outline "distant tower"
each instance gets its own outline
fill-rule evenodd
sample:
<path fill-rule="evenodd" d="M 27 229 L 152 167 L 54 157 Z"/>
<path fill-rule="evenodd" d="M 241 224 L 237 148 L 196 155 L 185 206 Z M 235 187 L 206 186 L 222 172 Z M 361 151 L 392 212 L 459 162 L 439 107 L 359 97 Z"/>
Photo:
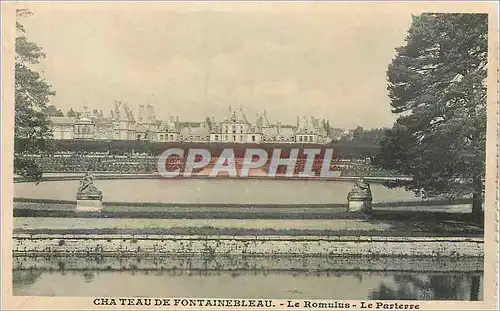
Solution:
<path fill-rule="evenodd" d="M 146 119 L 148 123 L 152 123 L 153 121 L 153 107 L 151 105 L 147 105 L 147 112 Z"/>
<path fill-rule="evenodd" d="M 86 118 L 89 118 L 90 116 L 90 112 L 88 110 L 88 106 L 86 105 L 84 106 L 83 107 L 83 111 L 82 116 Z"/>
<path fill-rule="evenodd" d="M 144 105 L 140 105 L 139 108 L 139 112 L 138 121 L 142 123 L 143 122 L 144 114 Z"/>

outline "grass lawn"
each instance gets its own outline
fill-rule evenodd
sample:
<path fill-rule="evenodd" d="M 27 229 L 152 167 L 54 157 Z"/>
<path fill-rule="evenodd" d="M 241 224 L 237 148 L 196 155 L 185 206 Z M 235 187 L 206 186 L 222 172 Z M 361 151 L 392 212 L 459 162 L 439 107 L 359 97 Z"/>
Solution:
<path fill-rule="evenodd" d="M 41 234 L 113 234 L 136 235 L 216 235 L 237 236 L 260 235 L 300 236 L 400 236 L 453 237 L 459 236 L 468 237 L 483 237 L 483 229 L 467 221 L 452 219 L 445 219 L 437 217 L 431 220 L 426 218 L 402 219 L 389 214 L 360 219 L 254 219 L 250 220 L 238 219 L 143 219 L 121 218 L 87 218 L 51 217 L 14 217 L 14 233 Z"/>

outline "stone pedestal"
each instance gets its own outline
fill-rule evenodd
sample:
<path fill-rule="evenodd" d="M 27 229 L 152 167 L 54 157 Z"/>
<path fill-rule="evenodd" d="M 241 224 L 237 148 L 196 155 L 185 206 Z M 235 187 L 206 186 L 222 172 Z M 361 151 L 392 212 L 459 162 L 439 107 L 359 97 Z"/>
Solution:
<path fill-rule="evenodd" d="M 364 182 L 363 178 L 362 178 L 356 182 L 353 188 L 349 193 L 347 197 L 348 203 L 348 212 L 368 212 L 372 210 L 372 197 L 370 185 Z"/>
<path fill-rule="evenodd" d="M 103 196 L 101 191 L 94 185 L 94 178 L 91 172 L 89 170 L 85 175 L 80 181 L 80 186 L 77 192 L 76 198 L 77 200 L 76 212 L 101 212 L 103 208 L 102 203 Z"/>
<path fill-rule="evenodd" d="M 351 212 L 364 212 L 371 211 L 372 209 L 372 197 L 370 196 L 362 196 L 355 195 L 351 196 L 348 196 L 348 211 Z"/>
<path fill-rule="evenodd" d="M 76 211 L 79 212 L 100 212 L 103 210 L 102 201 L 98 199 L 79 199 L 78 201 L 77 199 L 77 204 Z"/>

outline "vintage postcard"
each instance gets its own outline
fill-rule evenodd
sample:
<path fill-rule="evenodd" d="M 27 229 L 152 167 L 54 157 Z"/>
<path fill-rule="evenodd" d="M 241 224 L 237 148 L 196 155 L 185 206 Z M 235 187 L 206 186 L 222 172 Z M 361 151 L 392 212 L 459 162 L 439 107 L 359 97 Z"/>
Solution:
<path fill-rule="evenodd" d="M 2 2 L 2 310 L 108 309 L 179 310 L 394 310 L 494 310 L 498 308 L 498 156 L 498 5 L 493 2 L 144 2 L 62 2 Z"/>

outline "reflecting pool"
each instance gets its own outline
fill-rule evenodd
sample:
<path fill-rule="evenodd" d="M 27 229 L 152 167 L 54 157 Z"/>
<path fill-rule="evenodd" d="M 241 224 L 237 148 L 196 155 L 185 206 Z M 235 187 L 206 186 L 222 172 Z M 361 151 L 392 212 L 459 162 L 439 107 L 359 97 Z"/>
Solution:
<path fill-rule="evenodd" d="M 324 258 L 303 259 L 298 257 L 245 260 L 222 259 L 217 261 L 199 259 L 180 266 L 183 261 L 170 261 L 166 257 L 156 261 L 126 258 L 98 261 L 85 259 L 69 261 L 65 259 L 14 259 L 13 284 L 14 295 L 32 296 L 99 296 L 162 297 L 251 298 L 300 299 L 331 299 L 354 300 L 369 299 L 412 300 L 483 300 L 483 274 L 480 260 L 447 263 L 440 259 L 408 259 L 404 261 L 389 258 L 373 259 L 356 258 L 352 260 Z"/>
<path fill-rule="evenodd" d="M 231 179 L 131 179 L 115 180 L 96 180 L 95 185 L 104 192 L 104 201 L 111 202 L 150 202 L 173 203 L 198 203 L 211 204 L 218 203 L 273 204 L 319 204 L 346 203 L 348 192 L 353 188 L 353 183 L 348 181 L 294 180 L 247 179 L 243 180 Z M 36 185 L 32 183 L 15 183 L 14 188 L 14 196 L 19 197 L 43 199 L 74 200 L 79 184 L 78 180 L 70 181 L 47 181 Z M 371 185 L 374 202 L 413 200 L 417 199 L 414 194 L 403 189 L 389 189 L 380 184 L 375 183 Z"/>

